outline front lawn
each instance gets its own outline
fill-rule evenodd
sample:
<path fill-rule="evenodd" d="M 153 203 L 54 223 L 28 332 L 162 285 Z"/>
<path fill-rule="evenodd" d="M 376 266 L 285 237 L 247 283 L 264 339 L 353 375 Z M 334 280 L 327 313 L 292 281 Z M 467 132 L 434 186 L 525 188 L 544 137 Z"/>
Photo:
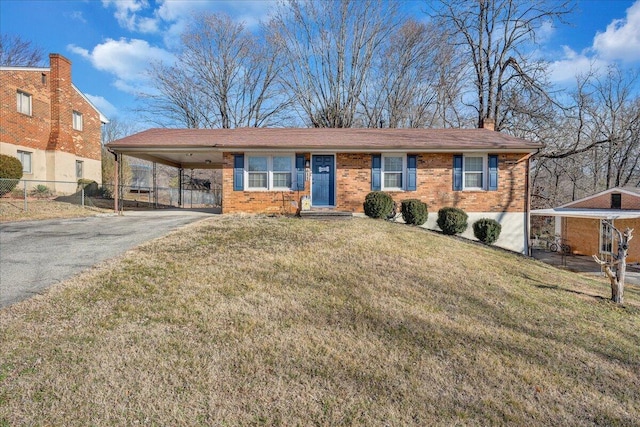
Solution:
<path fill-rule="evenodd" d="M 0 425 L 287 425 L 638 425 L 640 421 L 640 291 L 628 286 L 623 307 L 611 304 L 609 282 L 579 276 L 506 252 L 398 224 L 372 220 L 330 221 L 223 216 L 196 223 L 52 288 L 50 292 L 0 311 Z"/>

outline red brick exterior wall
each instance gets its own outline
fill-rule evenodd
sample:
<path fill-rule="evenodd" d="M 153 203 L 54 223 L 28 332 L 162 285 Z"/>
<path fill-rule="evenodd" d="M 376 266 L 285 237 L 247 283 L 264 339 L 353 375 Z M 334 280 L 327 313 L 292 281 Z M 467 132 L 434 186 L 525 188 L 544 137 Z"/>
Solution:
<path fill-rule="evenodd" d="M 23 70 L 6 70 L 0 72 L 0 96 L 1 100 L 0 111 L 0 140 L 6 143 L 28 147 L 37 150 L 55 150 L 67 152 L 85 158 L 101 160 L 101 124 L 99 114 L 71 85 L 71 63 L 65 58 L 54 53 L 50 57 L 51 66 L 49 71 L 45 69 Z M 32 96 L 32 116 L 17 112 L 16 94 L 18 89 Z M 83 131 L 73 130 L 73 110 L 83 113 Z"/>
<path fill-rule="evenodd" d="M 611 194 L 615 193 L 608 193 L 580 202 L 569 205 L 571 208 L 594 209 L 611 209 Z M 640 210 L 640 197 L 624 193 L 617 193 L 621 195 L 621 209 L 626 210 Z"/>
<path fill-rule="evenodd" d="M 565 242 L 570 245 L 574 254 L 590 256 L 595 254 L 599 256 L 600 232 L 600 219 L 563 218 L 563 235 L 566 236 Z M 622 231 L 628 227 L 636 230 L 640 230 L 640 219 L 619 219 L 614 222 L 615 227 Z M 640 244 L 634 239 L 630 241 L 627 262 L 640 262 Z"/>
<path fill-rule="evenodd" d="M 456 206 L 468 212 L 524 212 L 526 205 L 526 185 L 527 163 L 523 154 L 499 154 L 499 173 L 498 181 L 499 187 L 497 191 L 452 191 L 453 161 L 453 154 L 418 154 L 417 191 L 389 192 L 396 201 L 411 198 L 417 198 L 427 203 L 429 212 L 435 212 L 444 206 Z M 233 153 L 223 153 L 223 204 L 222 209 L 224 213 L 238 212 L 255 213 L 295 213 L 302 197 L 310 195 L 310 182 L 306 181 L 304 191 L 233 191 Z M 337 153 L 336 158 L 336 210 L 355 212 L 363 212 L 363 204 L 365 197 L 371 190 L 371 153 Z M 310 160 L 310 155 L 306 153 L 306 158 Z"/>

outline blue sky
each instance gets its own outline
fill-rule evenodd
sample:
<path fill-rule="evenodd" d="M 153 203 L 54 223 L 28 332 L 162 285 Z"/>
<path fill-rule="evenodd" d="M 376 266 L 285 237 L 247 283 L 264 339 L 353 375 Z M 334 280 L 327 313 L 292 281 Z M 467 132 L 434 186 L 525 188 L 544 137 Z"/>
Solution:
<path fill-rule="evenodd" d="M 252 28 L 268 16 L 275 3 L 265 0 L 55 0 L 0 0 L 0 33 L 20 36 L 43 48 L 46 53 L 60 53 L 73 61 L 72 78 L 75 85 L 88 96 L 107 117 L 117 117 L 123 120 L 134 120 L 131 110 L 136 104 L 135 93 L 146 85 L 144 71 L 151 60 L 171 60 L 171 49 L 176 46 L 180 32 L 191 14 L 204 11 L 223 12 Z M 611 63 L 618 63 L 627 68 L 640 66 L 640 0 L 578 0 L 575 11 L 568 19 L 572 25 L 544 28 L 538 55 L 552 63 L 550 79 L 561 85 L 571 84 L 577 72 L 586 72 L 591 64 L 602 68 Z M 419 0 L 405 2 L 404 8 L 419 19 L 426 19 L 423 11 L 426 2 Z"/>

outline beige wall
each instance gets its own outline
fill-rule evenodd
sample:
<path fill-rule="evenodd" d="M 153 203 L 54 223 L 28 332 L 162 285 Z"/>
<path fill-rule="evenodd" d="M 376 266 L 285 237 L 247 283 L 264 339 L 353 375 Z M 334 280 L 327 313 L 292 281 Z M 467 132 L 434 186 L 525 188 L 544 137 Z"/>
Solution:
<path fill-rule="evenodd" d="M 101 160 L 89 159 L 77 156 L 73 154 L 59 151 L 49 151 L 43 150 L 0 142 L 0 154 L 17 157 L 17 151 L 24 151 L 32 153 L 32 173 L 23 175 L 23 180 L 36 181 L 50 181 L 48 182 L 34 182 L 33 186 L 40 184 L 45 185 L 58 194 L 73 194 L 77 189 L 76 166 L 76 160 L 83 161 L 84 178 L 93 180 L 100 184 L 102 181 Z M 62 182 L 52 182 L 54 181 L 64 181 Z"/>

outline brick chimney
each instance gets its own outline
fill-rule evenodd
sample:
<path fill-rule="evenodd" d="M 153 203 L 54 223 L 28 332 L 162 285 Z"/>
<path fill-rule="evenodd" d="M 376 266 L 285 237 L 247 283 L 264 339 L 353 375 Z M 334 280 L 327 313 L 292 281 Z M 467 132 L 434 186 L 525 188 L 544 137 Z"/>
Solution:
<path fill-rule="evenodd" d="M 495 131 L 495 120 L 490 118 L 483 118 L 481 122 L 481 128 L 493 131 Z"/>
<path fill-rule="evenodd" d="M 72 125 L 72 92 L 71 69 L 71 62 L 66 58 L 59 54 L 53 53 L 49 55 L 50 63 L 50 88 L 51 122 L 51 130 L 48 143 L 47 150 L 60 150 L 70 152 L 74 152 L 74 148 L 71 131 Z"/>

